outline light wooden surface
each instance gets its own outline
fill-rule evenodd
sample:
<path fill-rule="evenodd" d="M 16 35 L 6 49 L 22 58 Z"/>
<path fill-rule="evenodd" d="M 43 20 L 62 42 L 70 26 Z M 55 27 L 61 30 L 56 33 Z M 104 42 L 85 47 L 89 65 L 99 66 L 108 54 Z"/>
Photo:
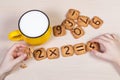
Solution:
<path fill-rule="evenodd" d="M 104 24 L 101 28 L 96 30 L 89 26 L 86 28 L 84 28 L 85 32 L 85 36 L 79 39 L 74 39 L 70 33 L 68 31 L 67 34 L 63 37 L 61 37 L 57 38 L 53 36 L 52 37 L 46 44 L 39 46 L 35 48 L 42 47 L 46 48 L 55 47 L 60 47 L 66 44 L 70 44 L 73 45 L 77 43 L 84 42 L 86 43 L 89 40 L 101 34 L 106 33 L 115 33 L 119 35 L 120 35 L 119 31 L 120 29 L 119 18 L 120 20 L 120 0 L 0 0 L 0 52 L 0 60 L 2 59 L 7 50 L 11 46 L 16 42 L 9 41 L 7 38 L 8 33 L 12 31 L 17 29 L 17 25 L 19 17 L 25 12 L 32 9 L 36 9 L 44 11 L 49 17 L 50 18 L 51 26 L 61 24 L 61 22 L 65 19 L 65 15 L 67 11 L 67 10 L 71 8 L 80 10 L 81 14 L 81 15 L 85 15 L 90 17 L 91 18 L 94 16 L 98 16 L 104 20 Z M 34 59 L 28 62 L 27 63 L 28 67 L 25 69 L 18 69 L 11 74 L 5 79 L 8 80 L 58 80 L 120 80 L 120 76 L 112 65 L 108 63 L 93 57 L 88 53 L 83 55 L 77 56 L 75 55 L 71 57 L 65 58 L 61 56 L 59 59 L 51 60 L 46 59 L 41 61 L 35 61 Z"/>

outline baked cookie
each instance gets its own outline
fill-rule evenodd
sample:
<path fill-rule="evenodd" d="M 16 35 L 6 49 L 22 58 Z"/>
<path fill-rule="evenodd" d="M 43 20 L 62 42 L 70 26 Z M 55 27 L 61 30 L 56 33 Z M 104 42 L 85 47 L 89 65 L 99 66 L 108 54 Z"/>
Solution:
<path fill-rule="evenodd" d="M 66 45 L 61 47 L 62 56 L 65 57 L 73 56 L 74 52 L 73 47 L 72 45 Z"/>
<path fill-rule="evenodd" d="M 77 39 L 83 36 L 84 34 L 84 30 L 80 27 L 78 26 L 72 30 L 71 29 L 71 33 L 75 39 Z"/>
<path fill-rule="evenodd" d="M 70 19 L 65 19 L 62 23 L 62 27 L 63 25 L 66 29 L 70 30 L 74 28 L 75 24 L 74 20 Z"/>
<path fill-rule="evenodd" d="M 54 59 L 59 58 L 60 54 L 59 53 L 59 49 L 56 47 L 52 47 L 54 48 L 49 48 L 47 49 L 47 53 L 48 59 Z"/>
<path fill-rule="evenodd" d="M 23 69 L 27 67 L 27 65 L 26 64 L 22 62 L 20 66 L 22 69 L 23 67 Z"/>
<path fill-rule="evenodd" d="M 95 42 L 92 42 L 88 41 L 87 44 L 87 51 L 95 50 L 100 51 L 100 47 L 99 43 Z"/>
<path fill-rule="evenodd" d="M 34 58 L 39 61 L 39 60 L 43 60 L 43 59 L 47 58 L 47 56 L 46 52 L 44 48 L 41 48 L 34 50 L 33 55 Z"/>
<path fill-rule="evenodd" d="M 78 55 L 85 54 L 86 52 L 86 45 L 83 43 L 78 43 L 80 44 L 75 44 L 74 47 L 75 54 Z"/>
<path fill-rule="evenodd" d="M 103 21 L 103 20 L 96 16 L 95 16 L 91 19 L 90 24 L 93 28 L 98 29 L 101 25 L 102 27 Z"/>
<path fill-rule="evenodd" d="M 32 57 L 34 49 L 31 47 L 26 47 L 23 52 L 27 54 L 27 59 L 33 58 Z"/>
<path fill-rule="evenodd" d="M 82 16 L 82 15 L 78 17 L 77 22 L 78 26 L 80 26 L 87 27 L 90 21 L 90 18 L 86 16 Z"/>
<path fill-rule="evenodd" d="M 77 19 L 80 14 L 81 13 L 77 10 L 73 9 L 69 9 L 66 15 L 66 17 L 70 19 L 77 20 Z"/>
<path fill-rule="evenodd" d="M 54 26 L 53 29 L 53 35 L 57 37 L 60 36 L 64 36 L 66 33 L 65 27 L 60 25 L 56 25 L 58 26 Z"/>

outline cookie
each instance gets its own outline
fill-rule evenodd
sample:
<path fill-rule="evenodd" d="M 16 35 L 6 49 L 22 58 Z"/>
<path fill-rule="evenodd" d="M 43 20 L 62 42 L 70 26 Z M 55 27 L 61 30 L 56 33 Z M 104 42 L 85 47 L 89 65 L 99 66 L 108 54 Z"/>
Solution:
<path fill-rule="evenodd" d="M 90 24 L 93 28 L 97 29 L 102 26 L 103 22 L 103 20 L 96 16 L 95 16 L 91 19 Z"/>
<path fill-rule="evenodd" d="M 23 67 L 23 69 L 27 67 L 27 65 L 26 64 L 22 62 L 20 66 L 22 69 Z"/>
<path fill-rule="evenodd" d="M 47 53 L 48 59 L 54 59 L 59 58 L 60 54 L 59 53 L 59 49 L 56 47 L 52 47 L 54 48 L 49 48 L 47 49 Z"/>
<path fill-rule="evenodd" d="M 67 46 L 62 46 L 61 48 L 62 56 L 65 57 L 73 56 L 74 52 L 73 47 L 72 45 L 65 45 Z"/>
<path fill-rule="evenodd" d="M 78 26 L 72 30 L 71 29 L 71 33 L 75 39 L 77 39 L 83 36 L 84 34 L 84 30 L 80 27 Z"/>
<path fill-rule="evenodd" d="M 53 29 L 53 35 L 57 37 L 60 36 L 64 36 L 66 33 L 65 27 L 64 27 L 60 25 L 56 25 L 58 26 L 54 26 Z"/>
<path fill-rule="evenodd" d="M 75 44 L 73 48 L 74 48 L 75 54 L 78 55 L 85 54 L 86 52 L 86 44 L 82 43 L 78 43 L 80 44 Z"/>
<path fill-rule="evenodd" d="M 75 24 L 74 20 L 70 19 L 65 19 L 62 23 L 62 27 L 63 25 L 66 29 L 70 30 L 74 28 Z"/>
<path fill-rule="evenodd" d="M 100 51 L 100 47 L 99 43 L 95 42 L 92 42 L 88 41 L 87 44 L 87 51 L 95 50 Z"/>
<path fill-rule="evenodd" d="M 86 16 L 79 16 L 77 20 L 77 24 L 80 26 L 87 27 L 90 21 L 90 18 Z"/>
<path fill-rule="evenodd" d="M 33 58 L 32 57 L 34 49 L 31 47 L 26 47 L 23 52 L 27 54 L 27 59 Z"/>
<path fill-rule="evenodd" d="M 35 50 L 34 49 L 33 56 L 37 61 L 42 60 L 46 58 L 47 58 L 47 56 L 46 52 L 44 48 L 40 48 Z"/>
<path fill-rule="evenodd" d="M 66 15 L 66 19 L 67 18 L 71 19 L 76 20 L 80 14 L 81 13 L 77 10 L 73 9 L 69 9 Z"/>

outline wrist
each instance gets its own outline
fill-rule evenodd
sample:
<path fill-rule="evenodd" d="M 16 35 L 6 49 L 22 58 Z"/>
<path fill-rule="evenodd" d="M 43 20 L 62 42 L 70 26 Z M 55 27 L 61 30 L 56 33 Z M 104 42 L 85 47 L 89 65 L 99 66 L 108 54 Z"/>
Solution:
<path fill-rule="evenodd" d="M 115 65 L 116 63 L 119 67 L 120 65 L 120 59 L 118 59 L 115 61 Z"/>
<path fill-rule="evenodd" d="M 4 80 L 7 75 L 5 71 L 3 70 L 1 64 L 0 67 L 0 80 Z"/>
<path fill-rule="evenodd" d="M 0 76 L 4 75 L 6 73 L 0 64 Z"/>
<path fill-rule="evenodd" d="M 0 76 L 4 75 L 5 74 L 0 65 Z"/>

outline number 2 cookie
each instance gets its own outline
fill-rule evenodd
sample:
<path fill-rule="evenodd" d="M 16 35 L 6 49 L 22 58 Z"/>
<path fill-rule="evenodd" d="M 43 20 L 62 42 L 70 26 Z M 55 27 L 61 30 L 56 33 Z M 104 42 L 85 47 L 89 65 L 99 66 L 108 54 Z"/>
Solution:
<path fill-rule="evenodd" d="M 64 57 L 66 57 L 73 56 L 74 52 L 72 45 L 66 45 L 61 47 L 62 55 Z"/>

